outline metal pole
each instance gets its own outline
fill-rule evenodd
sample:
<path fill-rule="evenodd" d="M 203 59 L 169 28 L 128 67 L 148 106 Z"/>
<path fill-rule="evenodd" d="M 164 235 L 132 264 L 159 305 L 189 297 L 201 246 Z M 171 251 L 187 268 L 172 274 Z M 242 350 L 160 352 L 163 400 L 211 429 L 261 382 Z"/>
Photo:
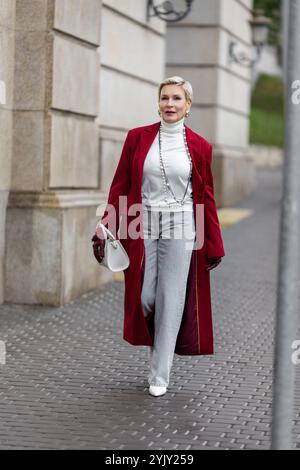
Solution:
<path fill-rule="evenodd" d="M 300 151 L 300 103 L 292 102 L 292 95 L 296 90 L 291 87 L 295 80 L 300 80 L 300 0 L 289 0 L 289 24 L 287 62 L 285 116 L 285 147 L 283 173 L 283 196 L 281 208 L 279 255 L 275 338 L 274 361 L 273 398 L 272 423 L 272 449 L 276 450 L 283 449 L 287 450 L 292 448 L 292 432 L 294 413 L 295 366 L 292 361 L 292 344 L 296 339 L 298 323 L 299 264 L 300 230 L 300 163 L 299 159 Z"/>

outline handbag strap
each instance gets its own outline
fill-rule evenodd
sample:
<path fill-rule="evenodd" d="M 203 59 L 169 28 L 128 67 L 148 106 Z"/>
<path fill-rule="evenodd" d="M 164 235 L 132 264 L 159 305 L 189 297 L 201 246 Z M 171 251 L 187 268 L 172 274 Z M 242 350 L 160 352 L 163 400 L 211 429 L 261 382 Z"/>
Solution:
<path fill-rule="evenodd" d="M 106 240 L 108 238 L 110 238 L 113 242 L 117 242 L 117 240 L 114 236 L 109 230 L 109 229 L 104 226 L 104 224 L 100 223 L 99 224 L 98 222 L 97 227 L 101 227 L 105 235 Z M 114 245 L 116 245 L 115 243 Z"/>

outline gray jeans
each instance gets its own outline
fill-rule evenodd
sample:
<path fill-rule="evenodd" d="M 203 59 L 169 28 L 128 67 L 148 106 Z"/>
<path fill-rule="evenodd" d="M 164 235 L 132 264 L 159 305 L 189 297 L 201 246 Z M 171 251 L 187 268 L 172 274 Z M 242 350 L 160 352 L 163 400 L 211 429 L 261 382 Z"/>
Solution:
<path fill-rule="evenodd" d="M 144 227 L 144 234 L 151 237 L 144 238 L 145 250 L 145 271 L 141 299 L 145 316 L 149 315 L 155 303 L 154 329 L 155 327 L 154 344 L 150 349 L 150 370 L 147 381 L 151 385 L 161 385 L 168 386 L 176 342 L 181 323 L 185 300 L 186 287 L 195 233 L 194 215 L 192 211 L 185 211 L 185 215 L 181 212 L 173 212 L 174 217 L 162 212 L 155 215 L 160 228 L 152 225 L 151 231 Z M 169 232 L 170 226 L 173 237 L 163 238 L 163 234 Z M 183 231 L 183 225 L 190 226 L 188 230 Z M 175 237 L 182 231 L 181 238 Z M 183 232 L 189 233 L 188 237 Z"/>

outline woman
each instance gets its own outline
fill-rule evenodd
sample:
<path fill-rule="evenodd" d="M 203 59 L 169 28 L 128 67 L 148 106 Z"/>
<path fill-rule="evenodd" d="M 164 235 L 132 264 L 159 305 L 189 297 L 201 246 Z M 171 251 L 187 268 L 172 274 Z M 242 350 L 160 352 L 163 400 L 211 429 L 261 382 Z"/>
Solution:
<path fill-rule="evenodd" d="M 123 338 L 131 344 L 150 346 L 150 371 L 148 377 L 149 393 L 154 396 L 161 396 L 167 391 L 174 354 L 183 355 L 194 355 L 213 354 L 213 333 L 210 288 L 210 271 L 218 265 L 225 254 L 215 202 L 212 169 L 212 145 L 186 125 L 184 121 L 189 114 L 192 103 L 192 88 L 190 82 L 176 76 L 165 80 L 159 85 L 158 98 L 160 121 L 153 124 L 132 129 L 128 132 L 117 169 L 110 188 L 107 207 L 100 221 L 120 239 L 129 256 L 130 266 L 124 271 L 125 283 L 124 314 L 124 331 Z M 95 235 L 92 240 L 96 259 L 101 262 L 104 251 L 104 242 Z M 119 238 L 118 229 L 124 234 Z M 126 204 L 121 200 L 126 195 Z M 140 215 L 136 216 L 136 208 Z M 141 230 L 137 232 L 138 225 Z"/>

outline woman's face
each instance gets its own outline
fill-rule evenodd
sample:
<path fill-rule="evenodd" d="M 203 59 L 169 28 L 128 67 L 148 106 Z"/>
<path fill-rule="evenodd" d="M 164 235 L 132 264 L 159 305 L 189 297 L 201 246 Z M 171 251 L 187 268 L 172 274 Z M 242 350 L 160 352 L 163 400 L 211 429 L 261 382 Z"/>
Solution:
<path fill-rule="evenodd" d="M 159 109 L 164 120 L 169 123 L 178 121 L 184 117 L 186 112 L 190 110 L 191 104 L 190 100 L 186 101 L 185 93 L 183 89 L 180 85 L 172 84 L 164 85 L 161 90 L 159 105 Z"/>

